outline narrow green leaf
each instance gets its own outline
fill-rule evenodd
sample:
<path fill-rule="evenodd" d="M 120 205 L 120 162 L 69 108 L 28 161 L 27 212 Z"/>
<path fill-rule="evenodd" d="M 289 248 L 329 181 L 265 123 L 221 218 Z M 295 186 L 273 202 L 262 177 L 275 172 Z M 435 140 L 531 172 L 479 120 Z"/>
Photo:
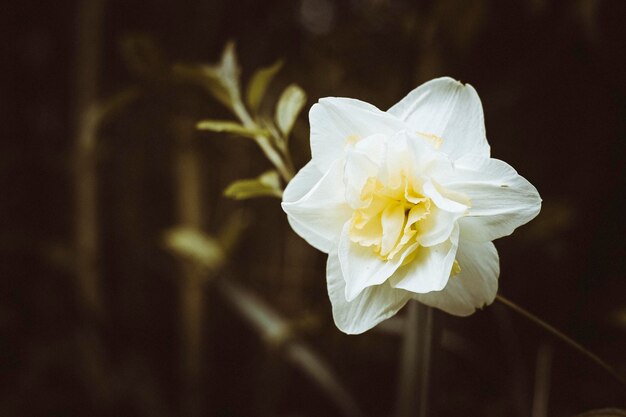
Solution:
<path fill-rule="evenodd" d="M 269 84 L 282 67 L 283 65 L 283 60 L 278 60 L 273 65 L 257 70 L 248 84 L 247 88 L 246 99 L 248 104 L 253 111 L 257 110 L 264 96 Z"/>
<path fill-rule="evenodd" d="M 193 228 L 185 227 L 181 226 L 170 230 L 166 232 L 164 238 L 165 244 L 170 250 L 179 255 L 207 268 L 212 269 L 217 268 L 224 261 L 225 257 L 224 251 L 216 240 L 209 236 Z"/>
<path fill-rule="evenodd" d="M 294 84 L 290 84 L 283 92 L 277 104 L 275 117 L 278 127 L 285 136 L 288 136 L 296 120 L 306 101 L 306 94 L 300 87 Z"/>
<path fill-rule="evenodd" d="M 282 192 L 279 174 L 274 170 L 270 170 L 253 179 L 237 180 L 229 185 L 224 192 L 225 196 L 235 199 L 240 200 L 257 197 L 269 196 L 281 198 Z"/>
<path fill-rule="evenodd" d="M 196 127 L 201 130 L 208 130 L 216 132 L 224 132 L 251 138 L 255 138 L 258 136 L 267 136 L 268 132 L 262 129 L 248 128 L 237 122 L 220 120 L 204 120 L 197 123 Z"/>
<path fill-rule="evenodd" d="M 235 42 L 229 41 L 226 45 L 223 51 L 220 63 L 216 68 L 219 77 L 222 83 L 228 92 L 233 102 L 241 99 L 240 94 L 239 79 L 241 71 L 236 57 Z"/>

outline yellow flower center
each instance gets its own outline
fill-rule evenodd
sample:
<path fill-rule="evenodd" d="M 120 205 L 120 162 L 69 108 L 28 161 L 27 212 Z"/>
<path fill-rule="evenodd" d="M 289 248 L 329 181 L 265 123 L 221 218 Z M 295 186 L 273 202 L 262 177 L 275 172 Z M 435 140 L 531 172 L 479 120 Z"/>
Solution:
<path fill-rule="evenodd" d="M 421 226 L 434 208 L 432 202 L 420 192 L 421 186 L 417 181 L 411 181 L 402 173 L 398 178 L 388 184 L 384 184 L 377 178 L 371 177 L 367 180 L 360 193 L 360 199 L 361 205 L 354 211 L 351 221 L 349 236 L 352 241 L 366 247 L 371 247 L 383 260 L 390 260 L 408 245 L 414 243 L 416 238 L 421 232 Z"/>

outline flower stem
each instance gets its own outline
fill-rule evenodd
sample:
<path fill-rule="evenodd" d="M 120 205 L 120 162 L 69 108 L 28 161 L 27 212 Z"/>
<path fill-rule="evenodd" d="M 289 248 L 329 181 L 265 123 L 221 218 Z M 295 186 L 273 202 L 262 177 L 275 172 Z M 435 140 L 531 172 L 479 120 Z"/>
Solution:
<path fill-rule="evenodd" d="M 561 340 L 565 343 L 585 356 L 597 364 L 614 377 L 617 381 L 626 386 L 626 379 L 622 376 L 612 367 L 599 357 L 568 336 L 521 307 L 508 299 L 498 294 L 496 298 L 499 302 L 538 325 Z"/>
<path fill-rule="evenodd" d="M 550 391 L 550 383 L 554 350 L 552 346 L 547 344 L 542 344 L 539 348 L 537 354 L 534 381 L 534 385 L 532 405 L 532 417 L 548 417 L 548 407 Z"/>
<path fill-rule="evenodd" d="M 205 342 L 203 338 L 205 301 L 202 292 L 203 278 L 200 272 L 187 263 L 181 262 L 182 279 L 179 297 L 181 309 L 180 317 L 181 341 L 182 346 L 180 359 L 183 383 L 182 398 L 182 415 L 193 417 L 202 415 L 205 397 L 200 390 L 200 383 L 204 365 L 202 358 L 206 353 Z M 202 206 L 202 176 L 200 168 L 202 163 L 194 146 L 194 124 L 192 119 L 179 118 L 173 121 L 173 129 L 178 142 L 178 148 L 174 163 L 174 172 L 177 183 L 178 217 L 181 225 L 200 230 L 206 210 Z"/>
<path fill-rule="evenodd" d="M 405 330 L 400 367 L 400 377 L 396 413 L 397 417 L 408 417 L 413 415 L 416 409 L 418 417 L 426 417 L 428 413 L 428 402 L 430 371 L 431 351 L 433 336 L 433 309 L 416 301 L 410 301 L 408 307 L 407 318 L 405 324 Z"/>

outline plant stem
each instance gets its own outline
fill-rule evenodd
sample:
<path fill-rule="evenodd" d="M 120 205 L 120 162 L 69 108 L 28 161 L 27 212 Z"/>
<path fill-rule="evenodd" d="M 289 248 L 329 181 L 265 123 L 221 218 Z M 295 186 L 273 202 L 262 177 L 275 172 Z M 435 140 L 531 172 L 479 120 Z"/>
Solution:
<path fill-rule="evenodd" d="M 539 348 L 537 354 L 535 372 L 532 406 L 532 417 L 548 417 L 548 408 L 552 367 L 553 347 L 547 344 L 542 344 Z"/>
<path fill-rule="evenodd" d="M 273 164 L 277 169 L 285 182 L 288 183 L 293 177 L 293 173 L 288 167 L 283 160 L 280 154 L 271 144 L 268 138 L 263 136 L 257 136 L 255 140 L 262 150 L 265 155 Z"/>
<path fill-rule="evenodd" d="M 626 386 L 626 380 L 612 367 L 599 357 L 568 336 L 521 307 L 508 299 L 498 294 L 496 298 L 499 302 L 538 325 L 564 342 L 568 345 L 582 354 L 597 364 L 614 377 L 617 381 Z"/>
<path fill-rule="evenodd" d="M 253 293 L 235 282 L 229 277 L 218 278 L 215 273 L 223 267 L 223 264 L 205 264 L 198 258 L 197 253 L 186 248 L 169 245 L 169 249 L 178 255 L 188 259 L 194 259 L 198 266 L 210 268 L 210 272 L 205 269 L 204 282 L 210 278 L 221 295 L 252 328 L 260 335 L 267 346 L 276 349 L 283 358 L 301 370 L 315 385 L 321 389 L 346 417 L 364 417 L 363 413 L 346 387 L 339 379 L 327 363 L 309 346 L 295 338 L 292 332 L 291 323 Z M 229 253 L 240 239 L 243 230 L 248 222 L 247 217 L 237 212 L 221 229 L 219 240 L 225 253 Z M 199 257 L 206 259 L 212 256 L 209 249 L 207 256 Z"/>
<path fill-rule="evenodd" d="M 75 202 L 76 218 L 76 264 L 79 292 L 81 300 L 88 312 L 97 316 L 101 315 L 101 302 L 98 272 L 98 244 L 97 173 L 96 132 L 98 123 L 96 105 L 98 70 L 104 0 L 80 3 L 78 14 L 76 78 L 75 90 L 76 130 Z"/>
<path fill-rule="evenodd" d="M 267 345 L 279 350 L 283 358 L 299 369 L 334 403 L 345 417 L 364 417 L 363 413 L 350 393 L 330 367 L 313 349 L 303 342 L 296 339 L 292 333 L 290 323 L 254 294 L 236 283 L 229 277 L 216 279 L 215 285 L 222 295 L 239 314 L 243 318 L 259 333 Z"/>
<path fill-rule="evenodd" d="M 426 417 L 428 413 L 428 402 L 430 371 L 431 351 L 433 336 L 433 309 L 413 300 L 409 302 L 405 326 L 404 343 L 403 343 L 396 415 L 400 417 L 408 417 L 413 415 L 416 409 L 418 417 Z"/>
<path fill-rule="evenodd" d="M 202 337 L 204 304 L 203 293 L 203 278 L 199 270 L 185 263 L 181 263 L 182 277 L 180 293 L 182 354 L 181 359 L 183 382 L 183 415 L 191 417 L 202 415 L 203 404 L 199 384 L 203 369 L 202 357 L 204 350 Z M 202 175 L 200 170 L 201 163 L 197 152 L 194 148 L 194 122 L 190 119 L 181 117 L 174 120 L 174 131 L 178 141 L 178 150 L 174 166 L 177 183 L 178 217 L 181 224 L 201 231 L 203 214 L 202 201 Z"/>
<path fill-rule="evenodd" d="M 93 389 L 93 396 L 96 403 L 106 403 L 110 398 L 111 391 L 105 361 L 105 354 L 100 333 L 96 325 L 103 317 L 103 310 L 99 274 L 98 184 L 97 150 L 96 143 L 98 123 L 97 99 L 98 89 L 98 71 L 101 49 L 105 0 L 95 0 L 88 2 L 78 2 L 77 19 L 74 105 L 76 114 L 75 125 L 76 140 L 75 145 L 74 187 L 75 201 L 75 251 L 77 296 L 81 311 L 81 316 L 88 318 L 76 336 L 78 351 L 77 366 L 84 374 L 88 388 Z"/>
<path fill-rule="evenodd" d="M 289 159 L 284 159 L 278 151 L 272 145 L 268 137 L 262 136 L 256 136 L 255 140 L 267 158 L 277 169 L 285 182 L 288 183 L 294 176 L 293 168 L 291 167 Z M 246 128 L 258 128 L 258 127 L 239 98 L 235 100 L 234 99 L 233 110 L 235 114 Z"/>

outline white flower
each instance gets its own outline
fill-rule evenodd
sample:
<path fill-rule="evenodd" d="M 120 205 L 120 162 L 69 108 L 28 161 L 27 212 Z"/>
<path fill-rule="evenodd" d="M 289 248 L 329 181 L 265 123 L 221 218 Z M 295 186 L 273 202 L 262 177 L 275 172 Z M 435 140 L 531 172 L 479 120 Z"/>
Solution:
<path fill-rule="evenodd" d="M 492 240 L 511 234 L 515 228 L 531 220 L 540 210 L 541 200 L 536 189 L 505 162 L 490 158 L 490 148 L 486 139 L 482 106 L 476 90 L 447 77 L 432 80 L 418 87 L 386 112 L 362 101 L 345 98 L 323 98 L 310 109 L 312 159 L 288 185 L 284 193 L 282 206 L 293 229 L 310 244 L 329 255 L 327 265 L 327 284 L 336 326 L 346 333 L 361 333 L 392 316 L 411 298 L 458 316 L 467 316 L 495 299 L 500 261 Z"/>

